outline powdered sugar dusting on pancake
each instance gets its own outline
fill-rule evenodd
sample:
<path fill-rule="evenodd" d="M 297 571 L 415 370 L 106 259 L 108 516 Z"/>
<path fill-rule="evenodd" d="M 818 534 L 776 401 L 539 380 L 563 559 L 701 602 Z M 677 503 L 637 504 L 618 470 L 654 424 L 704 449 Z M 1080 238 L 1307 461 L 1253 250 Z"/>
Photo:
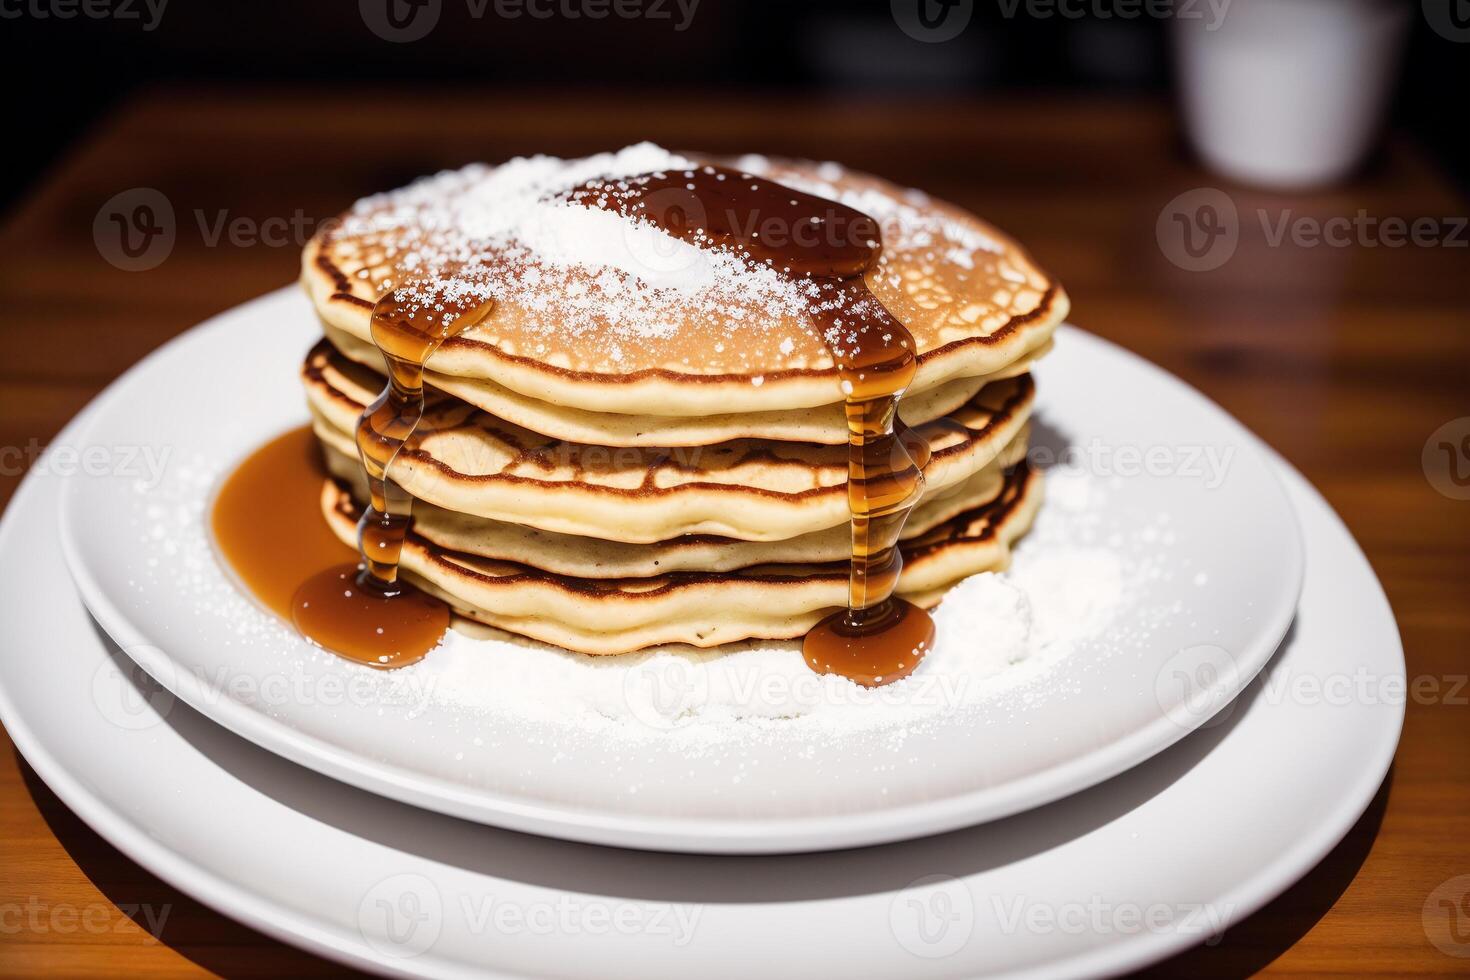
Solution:
<path fill-rule="evenodd" d="M 650 222 L 559 199 L 559 195 L 588 181 L 691 168 L 694 163 L 647 143 L 571 162 L 544 156 L 517 159 L 497 168 L 475 165 L 421 180 L 403 189 L 361 200 L 342 221 L 341 235 L 375 245 L 374 263 L 357 274 L 379 291 L 398 289 L 399 299 L 433 306 L 450 286 L 460 297 L 495 301 L 535 327 L 542 339 L 525 352 L 544 356 L 548 340 L 568 335 L 600 342 L 609 361 L 622 360 L 624 345 L 651 338 L 670 338 L 693 321 L 752 329 L 786 326 L 788 332 L 775 343 L 794 350 L 791 326 L 803 327 L 806 309 L 800 286 L 772 269 L 756 267 L 735 254 L 680 241 Z"/>
<path fill-rule="evenodd" d="M 645 143 L 576 161 L 539 156 L 449 171 L 358 202 L 337 227 L 319 236 L 320 269 L 309 252 L 308 277 L 324 315 L 337 326 L 367 337 L 366 306 L 390 289 L 430 309 L 451 289 L 465 299 L 495 299 L 494 311 L 435 356 L 449 373 L 500 378 L 503 363 L 476 352 L 476 344 L 548 369 L 615 377 L 660 370 L 670 377 L 741 377 L 753 387 L 799 375 L 835 373 L 833 351 L 845 338 L 819 335 L 812 313 L 829 298 L 813 295 L 813 285 L 694 236 L 671 234 L 654 222 L 574 197 L 578 188 L 614 194 L 640 176 L 690 174 L 707 165 Z M 876 299 L 913 334 L 920 353 L 999 332 L 1014 320 L 1047 310 L 1055 284 L 1007 238 L 959 209 L 833 164 L 809 165 L 746 157 L 737 166 L 753 175 L 840 202 L 875 219 L 882 230 L 882 253 L 866 280 Z M 978 368 L 989 372 L 1002 364 L 999 354 Z M 531 378 L 505 376 L 504 383 L 531 384 Z"/>

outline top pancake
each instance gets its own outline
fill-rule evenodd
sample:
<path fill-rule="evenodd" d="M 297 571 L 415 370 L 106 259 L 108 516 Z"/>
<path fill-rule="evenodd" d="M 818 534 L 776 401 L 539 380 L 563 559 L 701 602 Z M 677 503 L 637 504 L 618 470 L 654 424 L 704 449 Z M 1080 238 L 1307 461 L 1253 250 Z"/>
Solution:
<path fill-rule="evenodd" d="M 496 301 L 492 314 L 434 353 L 429 365 L 440 375 L 487 381 L 542 402 L 593 412 L 677 417 L 791 410 L 831 405 L 843 399 L 833 359 L 815 327 L 798 284 L 776 269 L 754 266 L 732 253 L 685 243 L 647 222 L 561 200 L 570 189 L 586 182 L 704 165 L 646 144 L 573 162 L 544 157 L 517 159 L 495 169 L 477 165 L 417 182 L 406 189 L 365 199 L 307 245 L 302 279 L 325 322 L 368 341 L 372 303 L 387 290 L 453 279 L 456 288 Z M 1012 240 L 957 208 L 834 165 L 789 164 L 744 157 L 737 165 L 755 181 L 773 181 L 846 204 L 876 219 L 882 230 L 883 254 L 865 278 L 872 293 L 914 336 L 921 362 L 911 391 L 922 391 L 956 378 L 993 374 L 1044 345 L 1068 308 L 1065 294 Z"/>

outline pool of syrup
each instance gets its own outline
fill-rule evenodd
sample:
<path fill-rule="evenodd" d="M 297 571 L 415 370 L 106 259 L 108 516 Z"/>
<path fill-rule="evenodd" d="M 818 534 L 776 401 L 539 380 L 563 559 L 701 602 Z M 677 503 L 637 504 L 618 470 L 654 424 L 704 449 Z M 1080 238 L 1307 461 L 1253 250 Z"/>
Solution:
<path fill-rule="evenodd" d="M 236 467 L 218 491 L 211 515 L 211 526 L 216 546 L 247 590 L 274 613 L 290 622 L 292 597 L 301 583 L 325 569 L 356 561 L 356 552 L 336 538 L 324 519 L 320 501 L 326 473 L 319 445 L 309 426 L 302 426 L 279 436 L 254 451 Z"/>

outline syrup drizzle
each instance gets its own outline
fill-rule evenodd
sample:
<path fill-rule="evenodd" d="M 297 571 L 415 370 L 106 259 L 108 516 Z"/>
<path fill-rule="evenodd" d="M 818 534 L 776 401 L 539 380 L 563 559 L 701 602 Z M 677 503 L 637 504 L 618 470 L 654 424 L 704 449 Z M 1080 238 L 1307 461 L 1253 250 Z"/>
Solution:
<path fill-rule="evenodd" d="M 870 292 L 863 278 L 882 253 L 878 222 L 851 207 L 731 169 L 709 166 L 585 184 L 565 195 L 571 201 L 652 222 L 677 238 L 700 245 L 726 249 L 779 270 L 804 285 L 810 313 L 838 367 L 849 430 L 849 498 L 852 538 L 848 605 L 810 630 L 804 644 L 804 658 L 818 673 L 836 673 L 869 687 L 893 682 L 912 672 L 933 641 L 934 625 L 926 612 L 893 594 L 903 565 L 898 541 L 904 522 L 922 493 L 929 446 L 899 421 L 896 409 L 918 366 L 913 337 Z M 423 365 L 444 342 L 489 314 L 494 305 L 457 287 L 453 270 L 434 280 L 392 290 L 374 305 L 371 334 L 388 367 L 388 385 L 360 417 L 355 438 L 372 497 L 358 524 L 359 562 L 321 566 L 290 595 L 289 616 L 305 637 L 349 659 L 385 669 L 417 662 L 438 643 L 449 623 L 447 605 L 398 578 L 398 563 L 411 520 L 412 497 L 391 478 L 390 467 L 424 415 Z M 308 430 L 299 430 L 253 455 L 223 490 L 214 517 L 219 532 L 227 490 L 250 470 L 253 501 L 238 492 L 230 497 L 241 514 L 273 513 L 275 462 L 287 458 Z M 265 592 L 237 560 L 238 535 L 219 534 L 220 543 L 249 586 L 280 613 L 282 567 L 278 562 Z M 320 521 L 317 497 L 292 491 L 292 507 L 310 498 L 310 512 Z M 316 541 L 311 557 L 332 553 L 330 546 Z M 319 490 L 319 464 L 308 471 Z M 226 521 L 256 529 L 258 521 Z M 306 560 L 285 563 L 298 573 Z"/>
<path fill-rule="evenodd" d="M 897 416 L 898 403 L 915 375 L 917 360 L 913 337 L 870 292 L 863 277 L 881 254 L 881 231 L 875 219 L 844 205 L 729 168 L 709 167 L 589 182 L 566 195 L 570 201 L 651 222 L 679 240 L 730 250 L 785 273 L 805 286 L 809 311 L 838 367 L 849 431 L 849 499 L 852 535 L 848 606 L 811 629 L 804 642 L 804 659 L 818 673 L 836 673 L 869 687 L 890 683 L 910 674 L 933 642 L 934 625 L 926 612 L 893 594 L 903 565 L 898 543 L 903 524 L 923 491 L 923 472 L 929 453 L 926 441 L 910 435 Z"/>
<path fill-rule="evenodd" d="M 291 619 L 306 638 L 347 658 L 379 668 L 403 667 L 422 659 L 439 641 L 450 623 L 448 605 L 399 578 L 399 561 L 412 516 L 412 496 L 391 477 L 390 467 L 422 419 L 425 408 L 423 376 L 425 362 L 448 339 L 487 316 L 494 303 L 464 296 L 448 275 L 433 282 L 417 283 L 391 290 L 375 304 L 371 321 L 372 339 L 384 357 L 389 384 L 359 418 L 355 438 L 371 498 L 358 523 L 358 548 L 362 562 L 328 568 L 306 580 L 292 598 Z"/>

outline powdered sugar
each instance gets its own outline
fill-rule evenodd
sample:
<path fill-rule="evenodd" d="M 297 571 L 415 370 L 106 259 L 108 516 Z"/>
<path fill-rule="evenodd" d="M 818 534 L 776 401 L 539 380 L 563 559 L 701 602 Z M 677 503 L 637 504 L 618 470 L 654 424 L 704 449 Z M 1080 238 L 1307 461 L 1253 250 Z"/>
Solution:
<path fill-rule="evenodd" d="M 728 252 L 703 248 L 676 238 L 649 221 L 563 200 L 560 195 L 589 181 L 692 168 L 696 164 L 645 142 L 614 152 L 571 161 L 543 156 L 516 159 L 495 168 L 477 164 L 417 181 L 406 188 L 360 200 L 342 223 L 342 234 L 379 244 L 392 275 L 374 284 L 380 289 L 395 288 L 400 302 L 436 302 L 439 282 L 451 277 L 475 300 L 493 300 L 560 332 L 580 326 L 586 336 L 635 338 L 667 336 L 689 320 L 725 321 L 757 328 L 805 317 L 805 306 L 798 286 L 774 270 L 753 265 Z"/>
<path fill-rule="evenodd" d="M 513 718 L 635 738 L 654 732 L 675 732 L 692 744 L 738 740 L 741 731 L 771 733 L 771 726 L 788 726 L 796 733 L 824 735 L 910 723 L 982 702 L 1008 685 L 995 683 L 1009 670 L 1032 661 L 1033 675 L 1072 651 L 1074 645 L 1107 626 L 1123 594 L 1123 566 L 1115 553 L 1097 549 L 1054 549 L 1019 562 L 1014 573 L 982 573 L 959 584 L 936 610 L 937 644 L 912 676 L 882 689 L 866 689 L 838 677 L 816 675 L 806 665 L 796 644 L 753 643 L 733 652 L 660 651 L 617 658 L 590 658 L 545 647 L 455 635 L 431 661 L 419 667 L 437 703 L 504 720 Z"/>
<path fill-rule="evenodd" d="M 290 671 L 309 684 L 323 676 L 343 677 L 365 704 L 403 705 L 408 691 L 413 713 L 462 719 L 455 726 L 468 733 L 532 727 L 603 740 L 673 739 L 695 753 L 749 739 L 819 740 L 863 731 L 908 730 L 1002 697 L 1019 701 L 1044 696 L 1058 684 L 1073 686 L 1086 661 L 1059 674 L 1058 666 L 1147 642 L 1151 626 L 1181 610 L 1150 607 L 1140 600 L 1148 583 L 1159 575 L 1160 555 L 1168 547 L 1169 529 L 1159 525 L 1122 532 L 1099 519 L 1109 492 L 1100 479 L 1083 473 L 1054 470 L 1047 482 L 1051 499 L 1007 572 L 976 575 L 956 586 L 936 610 L 937 644 L 911 677 L 883 688 L 867 690 L 842 679 L 810 672 L 795 643 L 753 643 L 732 652 L 661 651 L 610 658 L 586 657 L 541 644 L 451 634 L 422 664 L 385 674 L 345 663 L 305 643 L 236 588 L 211 552 L 203 504 L 219 469 L 196 462 L 176 466 L 167 485 L 150 492 L 139 522 L 139 541 L 149 555 L 150 581 L 136 583 L 141 592 L 161 587 L 189 597 L 202 616 L 226 619 L 244 654 L 263 645 L 278 655 L 289 650 Z"/>
<path fill-rule="evenodd" d="M 713 241 L 670 234 L 638 208 L 602 207 L 609 201 L 629 196 L 641 176 L 679 180 L 714 169 L 645 143 L 573 161 L 535 155 L 492 168 L 479 163 L 357 202 L 334 235 L 352 247 L 332 260 L 370 286 L 374 297 L 389 289 L 410 309 L 435 309 L 449 289 L 472 307 L 493 299 L 499 311 L 492 322 L 470 332 L 512 354 L 525 354 L 567 367 L 614 372 L 654 366 L 713 373 L 757 374 L 776 368 L 824 367 L 854 344 L 849 331 L 818 337 L 812 306 L 842 303 L 806 282 Z M 979 254 L 1004 272 L 1000 245 L 923 196 L 855 178 L 829 163 L 817 175 L 775 167 L 759 156 L 738 161 L 753 174 L 772 172 L 780 183 L 840 202 L 878 221 L 884 236 L 880 268 L 902 253 L 905 262 L 954 269 L 987 298 L 996 291 L 980 283 Z M 740 341 L 711 355 L 710 338 L 738 337 Z M 886 269 L 891 289 L 904 290 L 899 270 Z M 853 325 L 866 316 L 856 308 L 844 320 Z M 664 201 L 673 214 L 688 202 Z"/>

